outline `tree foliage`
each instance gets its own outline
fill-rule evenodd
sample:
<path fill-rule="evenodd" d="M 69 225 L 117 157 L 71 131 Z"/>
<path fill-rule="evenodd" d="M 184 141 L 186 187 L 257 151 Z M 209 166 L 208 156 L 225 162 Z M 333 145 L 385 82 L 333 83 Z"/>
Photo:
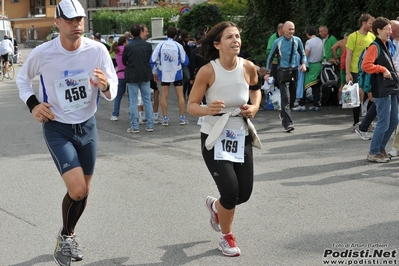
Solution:
<path fill-rule="evenodd" d="M 166 31 L 168 27 L 176 25 L 170 21 L 173 16 L 177 16 L 179 13 L 178 9 L 172 6 L 165 6 L 167 7 L 142 10 L 134 10 L 136 11 L 128 10 L 125 12 L 109 11 L 111 10 L 105 8 L 101 10 L 94 13 L 93 18 L 93 32 L 99 32 L 103 34 L 119 33 L 123 33 L 130 30 L 131 25 L 135 23 L 139 24 L 143 24 L 147 25 L 150 32 L 151 32 L 151 18 L 163 18 L 164 22 L 164 31 Z"/>
<path fill-rule="evenodd" d="M 220 11 L 222 18 L 222 20 L 229 20 L 238 21 L 237 17 L 245 15 L 245 11 L 247 7 L 248 1 L 246 0 L 212 0 L 207 2 L 209 3 L 207 4 L 215 4 L 218 8 Z"/>
<path fill-rule="evenodd" d="M 277 1 L 263 0 L 212 0 L 207 3 L 194 5 L 190 11 L 181 15 L 178 23 L 170 22 L 171 18 L 179 14 L 179 6 L 164 4 L 159 8 L 144 10 L 127 11 L 123 13 L 104 9 L 93 14 L 93 23 L 94 31 L 104 33 L 123 32 L 129 30 L 132 23 L 145 23 L 151 30 L 151 17 L 164 17 L 164 30 L 173 25 L 194 33 L 198 26 L 209 28 L 224 20 L 231 20 L 237 23 L 242 29 L 242 45 L 252 56 L 258 64 L 263 65 L 266 60 L 266 48 L 268 39 L 276 30 L 277 23 L 283 23 L 288 20 L 294 22 L 297 36 L 301 37 L 305 41 L 304 29 L 308 26 L 313 26 L 317 28 L 322 25 L 326 25 L 329 29 L 330 34 L 340 39 L 346 31 L 351 32 L 359 28 L 358 19 L 362 13 L 369 13 L 375 17 L 382 16 L 392 19 L 396 19 L 399 8 L 399 1 L 395 0 L 376 1 L 362 0 L 281 0 Z M 243 15 L 245 19 L 240 20 Z"/>
<path fill-rule="evenodd" d="M 322 25 L 326 25 L 329 29 L 330 34 L 335 36 L 338 39 L 342 38 L 343 34 L 347 31 L 351 32 L 359 28 L 358 19 L 362 13 L 369 13 L 375 17 L 382 16 L 392 19 L 396 19 L 399 6 L 399 2 L 394 0 L 378 1 L 356 0 L 282 0 L 278 1 L 262 0 L 248 0 L 246 15 L 246 19 L 243 23 L 242 39 L 244 44 L 259 64 L 263 65 L 266 60 L 265 52 L 269 36 L 275 32 L 278 23 L 283 23 L 288 20 L 294 22 L 296 30 L 296 35 L 300 37 L 305 41 L 304 30 L 307 26 L 314 26 L 317 28 Z"/>
<path fill-rule="evenodd" d="M 113 30 L 117 28 L 116 21 L 116 17 L 117 17 L 119 13 L 110 10 L 106 8 L 101 9 L 101 10 L 94 13 L 93 16 L 92 23 L 93 21 L 93 32 L 99 32 L 103 34 L 109 34 L 113 32 Z"/>
<path fill-rule="evenodd" d="M 185 13 L 180 16 L 179 23 L 179 28 L 184 29 L 192 33 L 194 33 L 198 27 L 203 27 L 208 28 L 213 26 L 219 22 L 223 21 L 220 11 L 216 5 L 212 5 L 204 3 L 193 6 L 190 12 Z"/>

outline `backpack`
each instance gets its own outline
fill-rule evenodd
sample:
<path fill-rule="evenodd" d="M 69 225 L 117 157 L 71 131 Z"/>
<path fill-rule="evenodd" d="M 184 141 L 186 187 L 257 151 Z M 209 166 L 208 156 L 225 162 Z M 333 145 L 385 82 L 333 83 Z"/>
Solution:
<path fill-rule="evenodd" d="M 328 63 L 323 63 L 322 70 L 321 68 L 320 78 L 322 85 L 326 87 L 338 85 L 338 78 L 335 72 L 334 64 Z"/>
<path fill-rule="evenodd" d="M 371 81 L 371 74 L 369 74 L 363 71 L 362 66 L 363 60 L 367 51 L 368 47 L 370 47 L 373 43 L 374 44 L 377 46 L 378 52 L 378 56 L 376 57 L 379 57 L 380 53 L 380 49 L 377 43 L 373 41 L 367 48 L 364 49 L 360 55 L 358 63 L 358 83 L 360 88 L 366 93 L 367 93 L 371 92 L 372 88 Z"/>

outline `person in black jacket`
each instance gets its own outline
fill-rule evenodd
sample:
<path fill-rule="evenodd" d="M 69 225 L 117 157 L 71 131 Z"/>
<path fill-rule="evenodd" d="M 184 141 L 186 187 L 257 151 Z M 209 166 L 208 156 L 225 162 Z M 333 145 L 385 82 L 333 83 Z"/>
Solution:
<path fill-rule="evenodd" d="M 186 30 L 182 30 L 181 33 L 180 38 L 178 41 L 183 47 L 188 57 L 189 55 L 190 57 L 191 51 L 195 48 L 195 44 L 194 42 L 190 37 L 190 33 Z M 190 78 L 190 71 L 189 66 L 182 66 L 183 74 L 183 91 L 184 95 L 188 98 L 191 89 Z"/>
<path fill-rule="evenodd" d="M 199 54 L 199 49 L 200 51 L 201 44 L 197 44 L 195 49 L 192 50 L 190 56 L 189 64 L 190 72 L 190 84 L 192 85 L 194 82 L 196 75 L 200 68 L 210 62 L 210 60 L 208 60 L 203 57 Z M 197 31 L 195 35 L 196 42 L 198 43 L 200 40 L 205 34 L 203 31 Z M 206 100 L 204 95 L 204 97 L 202 103 L 206 105 Z"/>
<path fill-rule="evenodd" d="M 139 133 L 139 114 L 137 106 L 138 102 L 138 91 L 140 90 L 145 112 L 146 124 L 146 131 L 151 132 L 153 131 L 154 123 L 154 117 L 151 99 L 150 83 L 153 78 L 152 70 L 150 64 L 150 59 L 152 52 L 152 47 L 150 43 L 145 41 L 140 37 L 140 33 L 148 29 L 145 25 L 133 24 L 131 27 L 131 32 L 133 36 L 133 41 L 126 45 L 122 56 L 122 61 L 125 66 L 125 80 L 127 85 L 130 107 L 129 106 L 130 116 L 130 126 L 126 131 L 130 133 Z"/>

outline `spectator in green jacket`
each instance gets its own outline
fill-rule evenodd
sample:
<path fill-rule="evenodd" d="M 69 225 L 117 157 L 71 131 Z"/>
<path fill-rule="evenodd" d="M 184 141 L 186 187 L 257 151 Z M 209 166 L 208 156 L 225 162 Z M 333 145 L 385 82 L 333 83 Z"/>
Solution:
<path fill-rule="evenodd" d="M 283 23 L 279 23 L 277 27 L 277 31 L 269 37 L 266 52 L 266 57 L 268 57 L 268 56 L 271 51 L 273 44 L 275 40 L 282 36 L 283 32 L 283 28 L 284 24 Z M 274 57 L 272 63 L 272 65 L 270 71 L 271 71 L 270 75 L 274 77 L 275 81 L 275 85 L 278 86 L 277 75 L 277 71 L 278 61 L 277 57 Z"/>
<path fill-rule="evenodd" d="M 115 53 L 110 50 L 110 54 L 113 64 L 115 68 L 117 67 L 117 63 L 115 57 Z M 113 46 L 111 45 L 115 42 L 114 40 L 114 36 L 109 36 L 109 38 L 107 44 L 111 47 Z"/>
<path fill-rule="evenodd" d="M 323 56 L 323 62 L 327 62 L 334 63 L 334 59 L 335 59 L 332 53 L 331 47 L 337 42 L 337 40 L 333 35 L 329 35 L 329 31 L 327 27 L 327 26 L 323 26 L 325 25 L 319 27 L 319 35 L 322 40 L 324 45 Z M 338 55 L 337 53 L 338 59 L 340 56 L 340 51 Z"/>

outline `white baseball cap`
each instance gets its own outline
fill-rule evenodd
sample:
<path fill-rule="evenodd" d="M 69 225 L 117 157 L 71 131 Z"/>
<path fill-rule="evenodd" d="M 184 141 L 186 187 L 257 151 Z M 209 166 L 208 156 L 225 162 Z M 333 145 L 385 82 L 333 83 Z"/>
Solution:
<path fill-rule="evenodd" d="M 63 0 L 61 1 L 60 1 L 56 8 L 55 13 L 55 18 L 62 17 L 63 19 L 70 20 L 76 17 L 86 17 L 85 11 L 81 4 L 78 0 Z"/>

